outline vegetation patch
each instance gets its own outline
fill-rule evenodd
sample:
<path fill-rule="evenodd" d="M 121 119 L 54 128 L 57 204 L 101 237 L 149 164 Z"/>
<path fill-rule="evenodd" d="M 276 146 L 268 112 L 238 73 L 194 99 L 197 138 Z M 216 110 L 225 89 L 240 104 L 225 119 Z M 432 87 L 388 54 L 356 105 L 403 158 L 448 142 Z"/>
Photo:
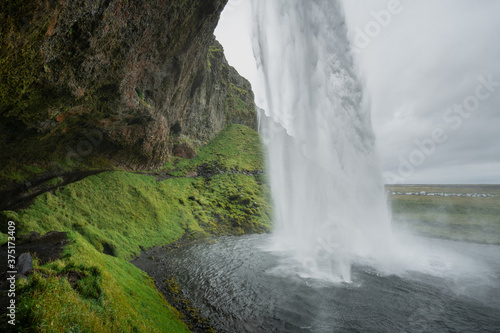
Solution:
<path fill-rule="evenodd" d="M 242 172 L 228 172 L 208 177 L 178 177 L 159 181 L 153 176 L 122 171 L 104 172 L 44 193 L 35 198 L 32 205 L 18 211 L 0 211 L 0 240 L 5 241 L 6 221 L 15 220 L 18 235 L 33 232 L 43 234 L 55 230 L 66 233 L 69 240 L 60 258 L 49 262 L 34 260 L 34 270 L 27 278 L 18 281 L 19 308 L 16 329 L 22 331 L 65 332 L 178 332 L 189 331 L 180 314 L 158 292 L 152 280 L 143 272 L 128 262 L 143 249 L 171 243 L 182 238 L 192 240 L 212 235 L 239 235 L 245 233 L 260 233 L 269 231 L 271 211 L 269 190 L 261 175 L 252 172 L 262 170 L 262 152 L 257 132 L 240 125 L 232 125 L 221 132 L 219 136 L 200 150 L 195 159 L 176 159 L 177 172 L 188 172 L 204 164 L 217 162 L 226 170 L 238 170 Z M 47 186 L 58 186 L 62 180 L 55 178 Z"/>
<path fill-rule="evenodd" d="M 258 133 L 246 126 L 237 124 L 232 124 L 223 129 L 208 145 L 204 146 L 199 149 L 196 157 L 192 159 L 173 158 L 165 164 L 163 169 L 173 176 L 183 176 L 190 172 L 195 172 L 200 165 L 217 165 L 221 171 L 235 170 L 253 172 L 264 170 L 263 148 Z"/>
<path fill-rule="evenodd" d="M 226 121 L 230 121 L 231 119 L 240 121 L 247 120 L 254 117 L 254 108 L 251 104 L 254 98 L 250 98 L 250 92 L 244 89 L 238 87 L 234 84 L 230 83 L 228 87 L 228 94 L 225 101 L 226 107 Z"/>
<path fill-rule="evenodd" d="M 216 59 L 223 57 L 223 50 L 217 45 L 210 45 L 207 57 L 207 67 L 209 72 L 211 72 L 211 62 L 215 60 Z"/>
<path fill-rule="evenodd" d="M 251 176 L 230 174 L 217 176 L 212 179 L 194 178 L 175 178 L 157 182 L 153 177 L 125 172 L 106 172 L 60 188 L 52 194 L 47 192 L 36 198 L 32 206 L 19 212 L 3 211 L 4 220 L 22 221 L 18 227 L 18 233 L 27 233 L 34 231 L 45 233 L 52 230 L 77 232 L 83 236 L 97 251 L 128 259 L 140 253 L 141 247 L 148 248 L 155 245 L 171 243 L 184 235 L 193 238 L 205 237 L 207 233 L 219 235 L 238 234 L 245 232 L 266 232 L 269 228 L 270 222 L 269 189 Z"/>
<path fill-rule="evenodd" d="M 97 251 L 89 242 L 76 232 L 69 232 L 70 244 L 66 246 L 61 259 L 42 265 L 36 259 L 34 263 L 34 272 L 26 279 L 17 280 L 18 306 L 16 318 L 16 332 L 151 332 L 189 332 L 188 328 L 179 318 L 179 313 L 166 302 L 156 290 L 153 281 L 143 272 L 124 260 L 106 255 Z M 10 325 L 4 327 L 7 332 Z"/>
<path fill-rule="evenodd" d="M 390 195 L 394 224 L 398 227 L 404 227 L 426 236 L 481 243 L 500 244 L 500 188 L 493 186 L 423 186 L 389 187 L 390 192 L 400 192 L 405 193 L 416 192 L 443 193 L 450 196 L 402 195 Z M 493 195 L 490 197 L 478 197 L 456 196 L 452 194 L 477 193 Z"/>

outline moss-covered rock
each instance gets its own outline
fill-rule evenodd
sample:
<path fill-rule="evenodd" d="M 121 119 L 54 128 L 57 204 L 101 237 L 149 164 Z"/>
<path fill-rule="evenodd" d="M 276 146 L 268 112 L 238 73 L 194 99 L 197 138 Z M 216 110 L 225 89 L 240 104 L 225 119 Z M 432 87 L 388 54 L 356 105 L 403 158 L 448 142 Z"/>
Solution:
<path fill-rule="evenodd" d="M 2 165 L 0 169 L 0 189 L 12 182 L 31 181 L 40 175 L 59 174 L 74 170 L 119 168 L 130 170 L 150 170 L 162 166 L 181 137 L 187 137 L 196 146 L 211 139 L 228 123 L 240 123 L 255 128 L 256 124 L 252 92 L 249 83 L 227 64 L 220 45 L 214 40 L 213 31 L 226 0 L 207 1 L 203 0 L 146 1 L 100 0 L 61 0 L 5 0 L 0 5 L 0 140 Z M 37 167 L 39 172 L 32 172 L 31 167 Z"/>
<path fill-rule="evenodd" d="M 221 172 L 195 176 L 182 175 L 159 180 L 151 173 L 144 174 L 122 171 L 103 172 L 69 184 L 64 179 L 56 178 L 42 183 L 40 187 L 50 191 L 36 197 L 30 206 L 17 211 L 0 211 L 0 243 L 7 240 L 7 221 L 15 221 L 17 235 L 30 233 L 36 236 L 56 230 L 69 237 L 60 256 L 53 246 L 43 247 L 50 250 L 50 260 L 34 247 L 29 249 L 35 256 L 34 272 L 17 284 L 18 308 L 15 329 L 23 331 L 142 332 L 188 332 L 188 327 L 182 321 L 182 315 L 168 304 L 155 289 L 153 281 L 127 261 L 145 249 L 182 240 L 197 240 L 208 236 L 235 235 L 246 233 L 261 233 L 269 231 L 271 223 L 270 190 L 262 178 L 263 156 L 258 133 L 243 125 L 229 125 L 207 145 L 200 148 L 195 159 L 175 159 L 181 173 L 217 161 Z M 12 327 L 0 321 L 0 330 L 9 331 Z M 7 292 L 0 283 L 0 297 Z"/>
<path fill-rule="evenodd" d="M 23 0 L 3 0 L 0 7 L 0 207 L 14 209 L 0 212 L 0 242 L 7 241 L 7 221 L 15 220 L 17 233 L 63 231 L 69 242 L 58 260 L 47 262 L 35 261 L 33 274 L 17 284 L 18 309 L 15 329 L 25 331 L 104 332 L 188 332 L 179 313 L 163 299 L 147 276 L 126 261 L 145 248 L 169 243 L 181 238 L 196 239 L 210 235 L 225 235 L 268 231 L 270 224 L 269 190 L 261 178 L 262 156 L 257 133 L 243 125 L 256 129 L 256 114 L 250 84 L 228 65 L 220 45 L 214 40 L 213 31 L 226 0 Z M 223 172 L 196 176 L 200 168 L 214 169 L 216 161 Z M 163 167 L 161 181 L 151 171 Z M 117 170 L 148 170 L 148 175 Z M 200 147 L 219 133 L 219 137 L 205 147 Z M 0 322 L 5 331 L 14 327 Z M 178 156 L 166 163 L 174 150 Z M 245 150 L 247 155 L 234 154 L 238 150 Z"/>
<path fill-rule="evenodd" d="M 234 68 L 230 66 L 224 56 L 222 45 L 214 39 L 208 51 L 206 67 L 203 72 L 199 72 L 194 79 L 195 83 L 199 84 L 199 89 L 195 90 L 190 101 L 190 106 L 186 115 L 179 124 L 182 128 L 182 133 L 205 142 L 212 138 L 214 133 L 217 133 L 228 124 L 241 124 L 257 130 L 257 125 L 254 98 L 250 83 L 244 78 L 240 76 Z"/>

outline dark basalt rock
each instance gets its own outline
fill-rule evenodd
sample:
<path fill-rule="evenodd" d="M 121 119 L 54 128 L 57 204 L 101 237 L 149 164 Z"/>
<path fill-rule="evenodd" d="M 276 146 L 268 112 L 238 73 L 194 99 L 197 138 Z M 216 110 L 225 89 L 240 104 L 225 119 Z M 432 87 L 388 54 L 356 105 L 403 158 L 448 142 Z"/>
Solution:
<path fill-rule="evenodd" d="M 173 156 L 191 159 L 195 157 L 196 156 L 196 152 L 195 148 L 187 143 L 181 143 L 174 145 L 172 152 Z"/>
<path fill-rule="evenodd" d="M 21 253 L 16 259 L 16 267 L 17 271 L 16 278 L 22 278 L 29 274 L 33 269 L 33 262 L 31 254 L 38 258 L 38 262 L 42 265 L 55 260 L 59 259 L 64 248 L 69 242 L 66 232 L 51 231 L 42 236 L 36 232 L 32 232 L 29 234 L 16 237 L 15 246 L 16 253 Z M 8 246 L 7 242 L 0 247 L 0 257 L 5 258 L 4 262 L 0 264 L 0 315 L 5 315 L 9 300 L 7 294 L 10 284 L 7 278 L 13 275 L 6 272 L 13 271 L 7 264 Z"/>

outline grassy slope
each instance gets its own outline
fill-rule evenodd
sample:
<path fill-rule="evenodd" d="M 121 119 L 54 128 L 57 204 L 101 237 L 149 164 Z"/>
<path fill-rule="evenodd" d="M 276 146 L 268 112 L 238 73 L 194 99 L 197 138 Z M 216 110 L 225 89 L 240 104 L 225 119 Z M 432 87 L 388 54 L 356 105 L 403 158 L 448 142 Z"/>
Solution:
<path fill-rule="evenodd" d="M 245 232 L 265 232 L 269 229 L 270 219 L 269 190 L 256 177 L 239 174 L 226 173 L 209 178 L 173 178 L 158 182 L 151 176 L 120 172 L 106 172 L 60 188 L 54 194 L 46 193 L 38 197 L 32 206 L 18 212 L 2 212 L 5 218 L 16 221 L 18 235 L 32 231 L 43 233 L 53 230 L 68 231 L 71 240 L 62 259 L 49 264 L 36 266 L 36 272 L 26 281 L 20 282 L 19 293 L 22 300 L 22 309 L 18 314 L 18 329 L 38 328 L 44 331 L 66 332 L 71 331 L 106 332 L 148 331 L 179 332 L 186 331 L 187 327 L 180 321 L 178 312 L 170 307 L 156 291 L 153 284 L 145 274 L 126 261 L 139 253 L 140 249 L 170 243 L 184 236 L 195 238 L 214 235 L 241 234 Z M 187 170 L 199 164 L 217 160 L 225 166 L 254 172 L 263 166 L 258 134 L 244 126 L 232 124 L 208 145 L 200 149 L 197 159 L 176 161 Z M 70 286 L 68 274 L 84 276 L 76 285 Z"/>
<path fill-rule="evenodd" d="M 43 266 L 35 265 L 36 271 L 28 280 L 18 280 L 18 309 L 16 326 L 18 331 L 64 332 L 189 332 L 188 328 L 180 319 L 179 313 L 168 304 L 155 289 L 154 283 L 146 274 L 124 260 L 100 253 L 79 234 L 72 231 L 70 235 L 71 243 L 66 248 L 62 259 Z M 78 273 L 82 277 L 72 288 L 67 277 Z"/>
<path fill-rule="evenodd" d="M 466 197 L 456 197 L 400 195 L 390 195 L 394 220 L 397 226 L 405 226 L 427 236 L 437 237 L 484 243 L 500 244 L 500 188 L 491 186 L 431 186 L 423 186 L 406 186 L 388 187 L 389 191 L 408 192 L 418 192 L 422 191 L 440 193 L 472 193 L 491 194 L 495 197 L 480 198 Z"/>
<path fill-rule="evenodd" d="M 165 164 L 164 169 L 174 176 L 183 176 L 190 171 L 195 171 L 201 164 L 206 164 L 227 170 L 235 170 L 233 169 L 252 171 L 264 170 L 263 153 L 258 134 L 253 131 L 249 131 L 248 127 L 241 125 L 230 125 L 223 130 L 218 136 L 200 150 L 195 158 L 190 160 L 186 159 L 174 158 L 170 162 Z"/>

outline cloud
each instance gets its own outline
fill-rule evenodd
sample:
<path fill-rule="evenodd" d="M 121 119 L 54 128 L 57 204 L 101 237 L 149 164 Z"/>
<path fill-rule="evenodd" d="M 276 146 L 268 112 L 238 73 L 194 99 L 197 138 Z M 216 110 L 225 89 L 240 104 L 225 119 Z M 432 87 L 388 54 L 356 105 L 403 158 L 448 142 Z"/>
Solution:
<path fill-rule="evenodd" d="M 402 181 L 408 183 L 500 183 L 500 87 L 487 99 L 481 101 L 479 107 L 466 118 L 461 117 L 460 123 L 446 121 L 445 116 L 450 108 L 464 103 L 467 97 L 474 95 L 480 75 L 485 78 L 491 75 L 494 81 L 500 82 L 500 45 L 497 41 L 500 33 L 500 1 L 494 0 L 473 1 L 469 0 L 343 0 L 350 38 L 355 48 L 357 33 L 373 29 L 368 45 L 357 49 L 354 55 L 365 90 L 365 96 L 370 101 L 373 127 L 376 134 L 384 172 L 398 173 L 401 157 L 407 159 L 419 146 L 415 143 L 430 139 L 434 130 L 441 128 L 448 139 L 443 143 L 437 144 L 434 152 L 407 177 L 403 177 Z M 250 36 L 251 29 L 250 0 L 230 0 L 215 35 L 223 45 L 229 62 L 256 87 L 257 78 Z M 390 18 L 383 15 L 391 12 Z"/>
<path fill-rule="evenodd" d="M 223 45 L 225 55 L 230 65 L 236 68 L 240 75 L 246 78 L 254 88 L 258 80 L 258 76 L 253 52 L 251 32 L 252 32 L 251 4 L 250 0 L 230 0 L 226 6 L 222 14 L 215 32 L 217 40 Z"/>
<path fill-rule="evenodd" d="M 402 9 L 367 45 L 354 54 L 365 86 L 365 92 L 371 101 L 373 126 L 376 133 L 384 171 L 398 174 L 402 156 L 406 161 L 418 147 L 414 142 L 429 139 L 434 128 L 442 128 L 448 137 L 447 141 L 438 145 L 433 153 L 409 175 L 399 181 L 411 183 L 473 183 L 477 181 L 499 183 L 500 151 L 500 113 L 500 87 L 487 99 L 480 102 L 478 109 L 452 126 L 445 116 L 450 108 L 464 103 L 469 96 L 474 96 L 479 76 L 486 77 L 491 75 L 494 81 L 500 82 L 500 46 L 496 41 L 500 26 L 497 15 L 500 11 L 500 2 L 491 0 L 479 1 L 458 0 L 382 1 L 344 0 L 351 41 L 355 39 L 377 15 L 388 11 L 390 3 L 398 2 Z"/>

